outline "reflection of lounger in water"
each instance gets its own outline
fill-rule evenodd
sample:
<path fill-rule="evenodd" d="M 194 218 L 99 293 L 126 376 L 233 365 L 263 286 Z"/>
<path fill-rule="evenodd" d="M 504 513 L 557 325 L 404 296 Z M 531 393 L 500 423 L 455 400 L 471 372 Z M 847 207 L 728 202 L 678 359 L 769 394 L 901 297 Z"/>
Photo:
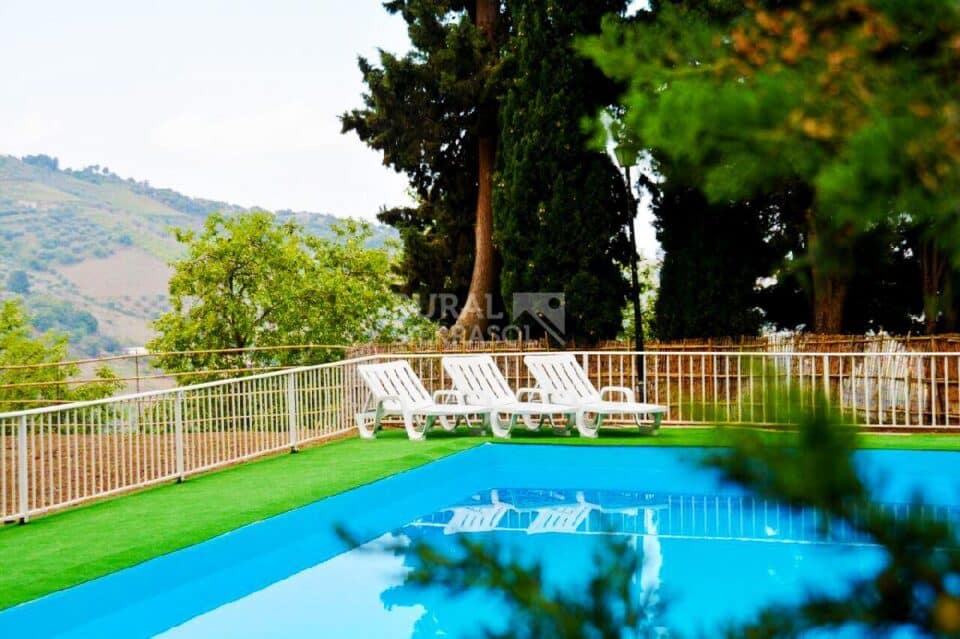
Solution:
<path fill-rule="evenodd" d="M 444 534 L 454 534 L 466 532 L 488 532 L 496 529 L 501 520 L 514 506 L 500 501 L 496 490 L 492 490 L 491 495 L 491 503 L 465 506 L 459 506 L 448 509 L 452 513 L 452 517 L 443 528 Z"/>
<path fill-rule="evenodd" d="M 546 506 L 537 509 L 537 515 L 525 530 L 528 534 L 551 533 L 575 533 L 596 507 L 596 506 L 585 501 L 583 493 L 578 491 L 576 495 L 577 503 Z"/>
<path fill-rule="evenodd" d="M 554 533 L 609 532 L 615 531 L 641 533 L 642 523 L 626 525 L 626 520 L 636 520 L 642 512 L 659 510 L 667 507 L 662 497 L 652 494 L 639 495 L 627 493 L 602 493 L 578 491 L 494 490 L 489 491 L 489 503 L 481 493 L 473 497 L 474 502 L 445 509 L 451 515 L 441 524 L 445 535 L 475 532 L 488 532 L 498 529 L 521 530 L 529 534 Z M 521 517 L 504 520 L 511 511 Z M 617 517 L 627 518 L 617 525 Z"/>

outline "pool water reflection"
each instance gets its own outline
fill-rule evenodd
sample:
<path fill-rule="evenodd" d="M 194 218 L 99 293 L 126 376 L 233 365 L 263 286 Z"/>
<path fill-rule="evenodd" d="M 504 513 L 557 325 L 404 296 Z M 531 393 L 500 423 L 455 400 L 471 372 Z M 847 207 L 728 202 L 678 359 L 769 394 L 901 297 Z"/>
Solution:
<path fill-rule="evenodd" d="M 506 445 L 484 445 L 236 530 L 210 540 L 1 612 L 0 636 L 65 637 L 348 637 L 405 638 L 477 636 L 483 628 L 501 629 L 511 621 L 510 609 L 498 598 L 480 590 L 458 595 L 405 583 L 416 556 L 404 550 L 417 540 L 455 554 L 463 537 L 494 543 L 507 556 L 542 564 L 545 589 L 583 593 L 599 553 L 614 535 L 636 559 L 631 594 L 646 610 L 644 637 L 717 636 L 720 625 L 749 618 L 765 604 L 797 601 L 808 588 L 842 595 L 851 577 L 872 575 L 883 565 L 884 555 L 848 529 L 832 529 L 827 540 L 819 536 L 817 515 L 753 498 L 697 464 L 700 449 Z M 880 499 L 898 516 L 908 516 L 907 502 L 918 490 L 928 502 L 927 513 L 954 523 L 960 521 L 960 458 L 957 453 L 870 451 L 857 454 L 857 460 Z M 349 550 L 334 529 L 342 524 L 365 544 Z"/>
<path fill-rule="evenodd" d="M 764 604 L 794 602 L 808 589 L 841 595 L 850 578 L 870 575 L 882 567 L 883 555 L 848 529 L 834 529 L 827 540 L 818 532 L 818 517 L 814 511 L 788 509 L 768 501 L 741 495 L 693 495 L 602 490 L 497 489 L 483 491 L 422 517 L 397 530 L 274 585 L 193 620 L 162 635 L 166 637 L 203 637 L 226 631 L 230 636 L 303 636 L 322 629 L 325 636 L 366 636 L 408 638 L 477 636 L 480 629 L 503 630 L 510 617 L 506 604 L 487 593 L 453 596 L 444 591 L 405 583 L 405 577 L 415 564 L 415 557 L 401 549 L 418 540 L 453 555 L 461 551 L 456 541 L 459 534 L 494 543 L 508 556 L 540 563 L 549 588 L 583 590 L 594 569 L 596 555 L 610 535 L 618 536 L 637 557 L 638 569 L 632 580 L 635 595 L 647 614 L 644 624 L 649 636 L 712 634 L 725 623 L 746 619 Z M 903 517 L 910 511 L 906 505 L 888 505 Z M 956 518 L 956 509 L 944 508 L 940 516 Z M 322 602 L 325 613 L 317 616 L 318 603 Z"/>

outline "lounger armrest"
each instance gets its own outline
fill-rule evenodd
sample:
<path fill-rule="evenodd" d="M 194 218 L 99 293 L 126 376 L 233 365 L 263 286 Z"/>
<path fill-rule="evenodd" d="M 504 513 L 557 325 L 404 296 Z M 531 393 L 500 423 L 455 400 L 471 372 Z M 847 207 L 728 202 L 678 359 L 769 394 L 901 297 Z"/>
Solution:
<path fill-rule="evenodd" d="M 629 388 L 621 386 L 606 386 L 601 389 L 600 394 L 601 400 L 605 400 L 608 394 L 620 394 L 624 396 L 627 402 L 635 402 L 635 395 L 633 390 Z"/>
<path fill-rule="evenodd" d="M 529 396 L 531 401 L 538 401 L 542 403 L 546 403 L 547 394 L 543 389 L 531 387 L 523 387 L 517 389 L 515 396 L 518 402 L 522 402 L 525 396 Z M 534 399 L 535 396 L 539 396 L 539 400 Z"/>
<path fill-rule="evenodd" d="M 486 406 L 490 406 L 494 404 L 494 399 L 492 395 L 488 393 L 480 391 L 464 392 L 464 397 L 467 404 Z"/>
<path fill-rule="evenodd" d="M 574 395 L 561 393 L 562 392 L 550 392 L 546 394 L 546 400 L 551 403 L 573 406 L 581 404 L 582 400 Z"/>
<path fill-rule="evenodd" d="M 445 397 L 452 397 L 455 401 L 452 403 L 459 404 L 465 404 L 467 403 L 463 392 L 455 390 L 438 390 L 433 393 L 433 402 L 439 404 L 444 402 L 439 401 Z"/>
<path fill-rule="evenodd" d="M 393 395 L 386 396 L 380 397 L 377 401 L 378 408 L 383 406 L 388 401 L 396 402 L 400 405 L 400 409 L 401 413 L 406 414 L 409 410 L 407 402 L 403 398 L 399 396 Z"/>

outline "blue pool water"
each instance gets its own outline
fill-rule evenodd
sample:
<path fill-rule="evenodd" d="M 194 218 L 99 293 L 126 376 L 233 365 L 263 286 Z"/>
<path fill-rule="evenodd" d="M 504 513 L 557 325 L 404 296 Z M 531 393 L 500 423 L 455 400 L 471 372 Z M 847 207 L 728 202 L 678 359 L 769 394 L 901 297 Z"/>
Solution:
<path fill-rule="evenodd" d="M 412 560 L 396 548 L 416 539 L 453 551 L 460 535 L 494 541 L 508 553 L 543 564 L 546 583 L 555 588 L 581 589 L 608 534 L 615 533 L 639 559 L 634 591 L 654 610 L 647 621 L 652 628 L 690 636 L 751 615 L 764 604 L 795 601 L 810 587 L 842 594 L 846 578 L 874 573 L 885 558 L 848 531 L 836 531 L 837 541 L 823 544 L 814 534 L 815 514 L 790 510 L 746 495 L 693 464 L 698 449 L 586 447 L 488 444 L 232 532 L 212 540 L 0 613 L 0 636 L 133 637 L 473 637 L 484 624 L 499 627 L 508 622 L 502 603 L 480 593 L 457 596 L 404 584 Z M 960 521 L 960 457 L 953 453 L 886 451 L 864 451 L 857 457 L 884 501 L 895 508 L 920 490 L 942 518 Z M 366 544 L 349 551 L 333 530 L 340 523 Z"/>

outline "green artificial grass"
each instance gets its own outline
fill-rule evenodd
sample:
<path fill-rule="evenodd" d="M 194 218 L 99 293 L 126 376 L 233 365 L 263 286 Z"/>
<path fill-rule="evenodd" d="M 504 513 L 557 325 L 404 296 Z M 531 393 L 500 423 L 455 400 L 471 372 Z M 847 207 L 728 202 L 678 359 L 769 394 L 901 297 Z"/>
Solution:
<path fill-rule="evenodd" d="M 181 484 L 169 484 L 43 517 L 22 526 L 12 525 L 0 528 L 0 609 L 56 591 L 197 543 L 245 525 L 477 445 L 480 438 L 458 437 L 437 438 L 414 444 L 392 432 L 374 443 L 355 439 L 337 441 L 296 453 L 265 459 L 192 478 Z"/>
<path fill-rule="evenodd" d="M 426 442 L 408 442 L 403 431 L 384 431 L 375 443 L 353 439 L 337 441 L 292 455 L 283 455 L 192 478 L 182 484 L 165 485 L 43 517 L 23 526 L 11 525 L 0 528 L 0 610 L 205 540 L 241 526 L 311 503 L 317 500 L 400 472 L 491 440 L 487 437 L 433 433 Z M 595 440 L 518 431 L 509 442 L 513 444 L 715 446 L 724 444 L 723 430 L 710 428 L 663 429 L 656 437 L 642 436 L 634 431 L 607 431 Z M 865 434 L 859 439 L 862 448 L 890 448 L 924 450 L 960 450 L 960 438 L 955 435 L 920 434 L 916 435 Z M 768 433 L 772 441 L 783 435 Z"/>

